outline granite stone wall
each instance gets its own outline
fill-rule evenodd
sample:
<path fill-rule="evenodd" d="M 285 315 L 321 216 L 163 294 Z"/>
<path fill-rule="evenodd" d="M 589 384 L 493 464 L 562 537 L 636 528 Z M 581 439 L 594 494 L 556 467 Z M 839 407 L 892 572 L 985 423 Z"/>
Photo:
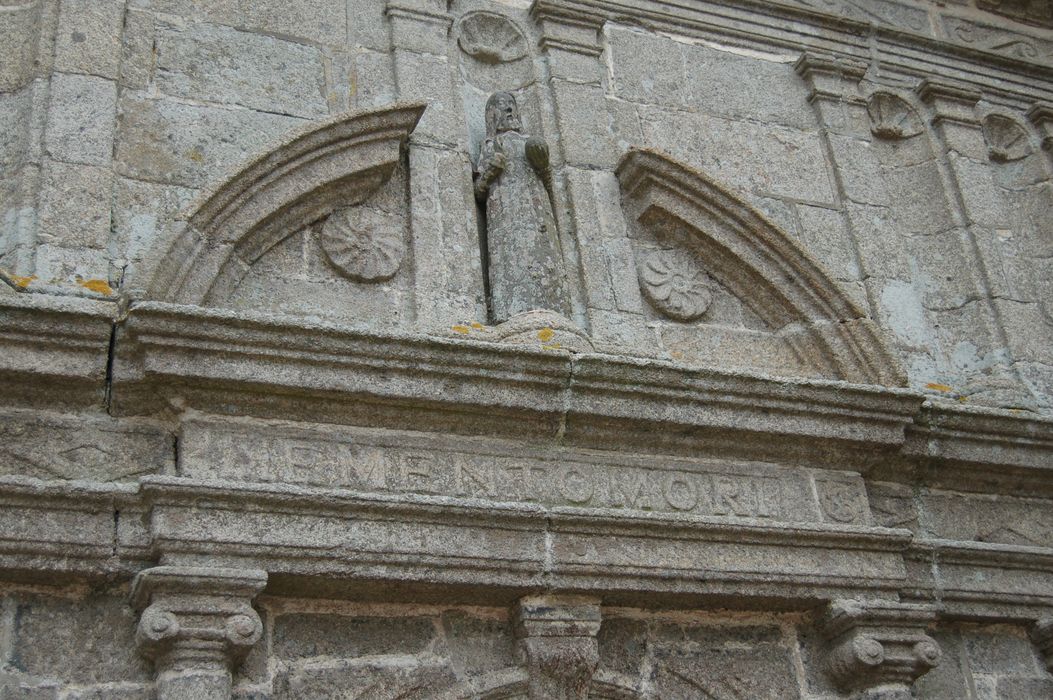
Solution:
<path fill-rule="evenodd" d="M 532 0 L 0 0 L 0 700 L 378 698 L 718 698 L 722 700 L 1053 699 L 1053 16 L 1044 3 L 1019 0 Z M 503 318 L 533 284 L 558 300 Z M 486 115 L 493 92 L 513 95 L 517 114 Z"/>

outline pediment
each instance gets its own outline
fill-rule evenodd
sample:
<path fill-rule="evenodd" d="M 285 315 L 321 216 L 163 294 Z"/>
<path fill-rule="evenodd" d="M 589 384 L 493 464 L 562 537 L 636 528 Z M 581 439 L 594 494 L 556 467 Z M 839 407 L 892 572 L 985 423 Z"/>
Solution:
<path fill-rule="evenodd" d="M 328 284 L 369 284 L 386 281 L 398 272 L 404 251 L 406 169 L 401 167 L 403 146 L 426 108 L 421 104 L 402 104 L 379 110 L 344 115 L 296 134 L 280 145 L 258 157 L 195 202 L 173 222 L 156 258 L 145 266 L 144 281 L 131 283 L 133 296 L 147 300 L 186 304 L 281 311 L 281 304 L 299 299 L 322 308 L 309 276 L 284 268 L 272 277 L 287 288 L 263 284 L 259 278 L 268 268 L 261 261 L 280 266 L 292 248 L 308 246 L 329 267 L 319 275 Z"/>
<path fill-rule="evenodd" d="M 699 364 L 785 373 L 787 367 L 798 374 L 872 384 L 903 385 L 906 380 L 875 325 L 839 286 L 830 273 L 790 236 L 747 203 L 700 172 L 652 150 L 632 150 L 622 160 L 617 169 L 642 294 L 653 315 L 666 347 L 683 348 L 678 359 Z"/>

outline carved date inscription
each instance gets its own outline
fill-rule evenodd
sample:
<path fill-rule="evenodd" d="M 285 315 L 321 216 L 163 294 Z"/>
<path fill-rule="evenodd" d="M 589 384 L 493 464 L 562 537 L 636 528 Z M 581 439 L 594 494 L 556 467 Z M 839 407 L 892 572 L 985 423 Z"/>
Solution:
<path fill-rule="evenodd" d="M 528 450 L 516 445 L 481 440 L 434 438 L 412 433 L 342 429 L 338 432 L 269 427 L 261 429 L 243 425 L 202 421 L 184 424 L 179 470 L 185 476 L 313 484 L 372 493 L 402 493 L 559 506 L 619 509 L 794 522 L 819 522 L 830 519 L 815 497 L 816 476 L 804 469 L 778 469 L 749 464 L 724 464 L 675 458 L 644 458 L 581 452 Z M 844 522 L 863 523 L 870 516 L 865 510 L 843 514 Z M 857 480 L 858 502 L 866 503 L 862 480 Z M 841 483 L 853 489 L 851 480 Z"/>

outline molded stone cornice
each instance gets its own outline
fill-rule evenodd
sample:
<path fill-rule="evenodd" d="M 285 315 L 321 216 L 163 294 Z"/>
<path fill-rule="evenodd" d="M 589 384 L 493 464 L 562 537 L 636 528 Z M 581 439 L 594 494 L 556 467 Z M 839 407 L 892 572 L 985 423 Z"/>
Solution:
<path fill-rule="evenodd" d="M 789 48 L 869 60 L 869 51 L 861 51 L 858 36 L 868 34 L 874 37 L 874 49 L 884 72 L 904 77 L 953 74 L 955 79 L 972 84 L 1021 108 L 1034 101 L 1036 92 L 1053 97 L 1053 72 L 1046 55 L 1049 40 L 1020 28 L 993 27 L 974 21 L 954 8 L 942 8 L 932 23 L 928 9 L 905 3 L 885 2 L 876 7 L 870 3 L 833 0 L 822 3 L 798 0 L 675 3 L 668 0 L 534 0 L 548 11 L 570 18 L 580 17 L 585 21 L 621 21 L 668 33 L 766 48 Z"/>
<path fill-rule="evenodd" d="M 162 257 L 130 279 L 125 289 L 131 297 L 207 305 L 213 299 L 223 299 L 235 287 L 252 263 L 292 231 L 324 217 L 337 208 L 363 202 L 390 177 L 400 158 L 400 149 L 426 109 L 423 104 L 408 104 L 367 112 L 344 115 L 291 136 L 284 144 L 258 157 L 209 192 L 203 195 L 171 224 L 166 245 L 159 245 Z"/>
<path fill-rule="evenodd" d="M 838 685 L 853 692 L 858 700 L 908 700 L 913 697 L 910 687 L 914 681 L 939 663 L 941 652 L 936 642 L 925 633 L 928 624 L 936 619 L 935 610 L 926 606 L 887 602 L 863 602 L 847 600 L 832 602 L 823 621 L 823 630 L 828 646 L 826 665 L 828 672 Z"/>
<path fill-rule="evenodd" d="M 131 595 L 133 607 L 141 611 L 136 637 L 141 653 L 154 661 L 157 674 L 157 691 L 159 700 L 195 700 L 230 697 L 231 672 L 262 636 L 263 627 L 259 616 L 250 604 L 267 583 L 267 573 L 263 570 L 198 567 L 161 566 L 141 571 L 134 581 Z"/>
<path fill-rule="evenodd" d="M 150 302 L 132 306 L 118 336 L 113 391 L 114 410 L 124 415 L 161 410 L 170 399 L 205 412 L 228 413 L 236 403 L 240 414 L 279 418 L 294 414 L 303 420 L 400 428 L 407 425 L 450 432 L 560 439 L 562 443 L 635 451 L 643 434 L 654 448 L 694 453 L 717 448 L 725 458 L 731 453 L 777 460 L 779 455 L 815 453 L 819 443 L 831 458 L 843 450 L 859 450 L 854 461 L 873 457 L 876 446 L 889 452 L 902 443 L 905 426 L 922 401 L 914 392 L 817 380 L 791 380 L 683 367 L 674 363 L 552 351 L 534 351 L 485 343 L 406 335 L 379 335 L 286 317 L 220 311 Z M 780 443 L 744 438 L 748 435 L 780 435 Z"/>
<path fill-rule="evenodd" d="M 0 297 L 0 381 L 4 386 L 5 400 L 29 405 L 64 404 L 68 406 L 100 406 L 104 402 L 110 339 L 112 335 L 116 304 L 75 297 L 11 292 Z"/>

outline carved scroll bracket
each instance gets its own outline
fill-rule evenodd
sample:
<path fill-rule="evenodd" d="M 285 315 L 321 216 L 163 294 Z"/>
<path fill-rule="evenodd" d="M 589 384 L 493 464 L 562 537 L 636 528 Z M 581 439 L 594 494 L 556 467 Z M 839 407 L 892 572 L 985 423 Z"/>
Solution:
<path fill-rule="evenodd" d="M 251 605 L 253 598 L 266 586 L 267 576 L 265 571 L 219 568 L 160 566 L 140 572 L 133 585 L 132 605 L 141 612 L 137 633 L 137 641 L 141 653 L 154 661 L 158 700 L 195 700 L 230 697 L 232 671 L 262 636 L 263 627 L 259 616 Z"/>
<path fill-rule="evenodd" d="M 823 621 L 823 631 L 828 643 L 826 665 L 828 673 L 839 686 L 851 692 L 855 700 L 908 700 L 913 697 L 910 687 L 916 679 L 938 665 L 941 655 L 940 646 L 924 631 L 936 615 L 929 606 L 882 602 L 835 601 L 829 606 Z"/>
<path fill-rule="evenodd" d="M 568 596 L 538 596 L 521 599 L 517 609 L 517 630 L 529 675 L 529 699 L 534 700 L 586 700 L 599 659 L 596 636 L 601 624 L 599 603 L 596 599 Z"/>

